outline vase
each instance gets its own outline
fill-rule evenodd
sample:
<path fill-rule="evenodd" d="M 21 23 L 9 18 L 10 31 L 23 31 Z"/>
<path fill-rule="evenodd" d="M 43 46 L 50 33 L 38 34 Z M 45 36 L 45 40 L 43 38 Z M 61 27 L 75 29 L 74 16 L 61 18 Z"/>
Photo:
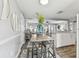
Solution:
<path fill-rule="evenodd" d="M 44 31 L 44 29 L 43 24 L 38 24 L 37 27 L 37 36 L 39 36 L 43 35 Z"/>

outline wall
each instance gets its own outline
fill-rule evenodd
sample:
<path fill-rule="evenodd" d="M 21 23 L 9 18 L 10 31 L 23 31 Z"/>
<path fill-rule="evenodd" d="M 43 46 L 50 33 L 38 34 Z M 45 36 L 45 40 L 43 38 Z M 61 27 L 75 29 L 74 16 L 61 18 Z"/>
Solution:
<path fill-rule="evenodd" d="M 79 14 L 77 14 L 77 56 L 79 59 Z"/>
<path fill-rule="evenodd" d="M 24 19 L 25 21 L 23 14 L 19 8 L 17 3 L 16 0 L 9 0 L 10 2 L 11 13 L 14 14 L 12 13 L 16 14 L 21 26 L 21 31 L 24 31 Z"/>
<path fill-rule="evenodd" d="M 10 20 L 6 19 L 1 19 L 2 5 L 2 1 L 4 0 L 0 0 L 0 44 L 1 44 L 3 45 L 0 45 L 0 57 L 4 57 L 2 58 L 6 57 L 10 58 L 8 57 L 16 57 L 16 55 L 18 52 L 21 45 L 22 44 L 24 43 L 24 37 L 22 35 L 17 38 L 16 38 L 13 37 L 16 36 L 16 35 L 17 34 L 16 33 L 12 31 L 12 29 L 11 25 Z M 16 6 L 15 0 L 10 0 L 14 2 L 11 2 L 13 6 L 11 7 L 13 7 L 11 11 L 17 10 L 14 12 L 17 13 L 19 17 L 19 20 L 23 20 L 23 15 L 22 17 L 20 10 L 19 12 L 19 8 L 18 10 Z M 6 36 L 8 36 L 11 35 L 13 36 L 12 37 L 14 38 L 12 39 L 9 40 L 9 39 L 11 36 L 9 37 Z M 5 42 L 4 44 L 1 43 Z M 13 34 L 15 34 L 15 35 L 12 35 Z M 4 37 L 5 39 L 3 39 Z M 5 41 L 9 41 L 7 42 Z M 13 8 L 14 8 L 14 9 L 13 10 Z M 20 39 L 21 39 L 21 40 L 20 41 Z M 21 44 L 20 45 L 20 43 L 21 43 Z M 6 37 L 6 38 L 5 38 L 5 37 Z"/>
<path fill-rule="evenodd" d="M 0 57 L 4 57 L 2 58 L 7 57 L 16 57 L 16 53 L 17 54 L 22 43 L 21 38 L 20 32 L 17 37 L 16 35 L 18 35 L 16 33 L 12 31 L 9 21 L 10 20 L 4 19 L 6 20 L 0 20 Z M 23 40 L 23 39 L 22 38 L 22 40 Z"/>
<path fill-rule="evenodd" d="M 0 0 L 0 20 L 1 18 L 2 9 L 3 5 L 3 1 L 2 3 L 3 0 Z"/>
<path fill-rule="evenodd" d="M 0 40 L 0 58 L 16 58 L 19 52 L 22 45 L 20 38 L 21 38 L 20 33 L 12 35 L 8 35 L 10 36 L 6 38 L 4 37 L 6 39 L 0 38 L 1 39 L 4 39 L 2 41 Z"/>
<path fill-rule="evenodd" d="M 12 27 L 11 29 L 10 23 L 8 19 L 4 19 L 6 20 L 0 20 L 0 37 L 2 37 L 8 35 L 13 34 Z"/>
<path fill-rule="evenodd" d="M 77 17 L 74 17 L 70 19 L 69 24 L 71 21 L 72 25 L 73 31 L 71 31 L 76 33 L 77 31 Z"/>

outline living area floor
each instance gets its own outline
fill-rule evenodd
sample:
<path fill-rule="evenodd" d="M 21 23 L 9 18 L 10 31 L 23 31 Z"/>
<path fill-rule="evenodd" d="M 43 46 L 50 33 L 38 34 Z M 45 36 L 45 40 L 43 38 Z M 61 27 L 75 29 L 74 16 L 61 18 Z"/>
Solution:
<path fill-rule="evenodd" d="M 76 58 L 76 45 L 68 45 L 70 46 L 66 46 L 58 48 L 57 49 L 57 54 L 62 58 Z"/>

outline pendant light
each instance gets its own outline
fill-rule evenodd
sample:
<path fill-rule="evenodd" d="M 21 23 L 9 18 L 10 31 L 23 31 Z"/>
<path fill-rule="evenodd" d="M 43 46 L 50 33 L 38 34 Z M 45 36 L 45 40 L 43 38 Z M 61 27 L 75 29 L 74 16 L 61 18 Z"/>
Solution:
<path fill-rule="evenodd" d="M 48 0 L 40 0 L 40 4 L 43 5 L 47 5 L 48 4 Z"/>

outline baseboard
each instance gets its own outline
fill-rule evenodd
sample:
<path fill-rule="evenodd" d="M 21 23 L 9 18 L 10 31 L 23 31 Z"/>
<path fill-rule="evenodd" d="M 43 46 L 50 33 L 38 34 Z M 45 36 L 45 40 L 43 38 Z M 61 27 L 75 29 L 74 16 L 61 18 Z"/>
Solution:
<path fill-rule="evenodd" d="M 20 54 L 21 50 L 22 45 L 19 49 L 17 55 L 16 53 L 16 58 L 18 58 L 19 52 Z"/>
<path fill-rule="evenodd" d="M 21 48 L 24 43 L 23 42 L 19 49 L 17 55 L 16 53 L 16 57 L 17 59 L 21 51 Z"/>
<path fill-rule="evenodd" d="M 55 48 L 60 48 L 70 46 L 77 45 L 75 44 L 71 44 L 69 45 L 61 46 Z"/>

